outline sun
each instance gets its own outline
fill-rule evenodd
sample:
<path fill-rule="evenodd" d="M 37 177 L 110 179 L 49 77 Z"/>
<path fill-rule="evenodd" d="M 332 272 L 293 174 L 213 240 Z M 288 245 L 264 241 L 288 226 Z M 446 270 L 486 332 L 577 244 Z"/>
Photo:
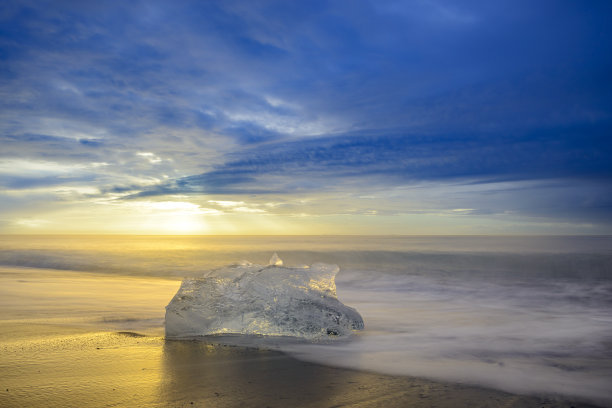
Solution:
<path fill-rule="evenodd" d="M 208 232 L 209 227 L 201 215 L 177 212 L 179 213 L 161 214 L 158 218 L 160 232 L 175 234 L 200 234 Z"/>
<path fill-rule="evenodd" d="M 150 233 L 173 234 L 204 234 L 209 232 L 209 226 L 205 218 L 215 214 L 210 214 L 208 209 L 202 209 L 199 205 L 187 202 L 179 201 L 172 201 L 152 202 L 144 202 L 132 203 L 136 207 L 131 210 L 137 210 L 140 216 L 142 221 L 140 229 Z"/>

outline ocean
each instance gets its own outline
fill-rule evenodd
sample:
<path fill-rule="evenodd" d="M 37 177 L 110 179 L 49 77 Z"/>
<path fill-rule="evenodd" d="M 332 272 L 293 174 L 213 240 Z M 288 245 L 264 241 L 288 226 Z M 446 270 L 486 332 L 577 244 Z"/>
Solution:
<path fill-rule="evenodd" d="M 340 265 L 336 281 L 339 300 L 361 312 L 366 328 L 347 341 L 280 345 L 282 350 L 302 360 L 335 366 L 396 375 L 404 375 L 483 386 L 515 393 L 568 396 L 612 406 L 612 236 L 192 236 L 21 236 L 0 236 L 0 275 L 5 283 L 0 290 L 0 321 L 42 322 L 46 321 L 147 334 L 163 333 L 164 308 L 180 284 L 181 278 L 201 275 L 206 270 L 246 260 L 264 265 L 275 251 L 287 266 L 322 262 Z M 138 293 L 116 293 L 104 283 L 107 276 L 138 279 L 143 289 Z M 78 273 L 83 281 L 69 280 Z M 155 277 L 155 284 L 146 282 Z"/>

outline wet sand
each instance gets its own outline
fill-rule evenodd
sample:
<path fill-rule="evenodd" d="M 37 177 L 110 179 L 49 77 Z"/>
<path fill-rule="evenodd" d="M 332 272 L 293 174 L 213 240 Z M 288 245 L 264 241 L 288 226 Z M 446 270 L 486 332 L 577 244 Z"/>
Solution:
<path fill-rule="evenodd" d="M 46 337 L 15 342 L 3 342 L 0 346 L 2 357 L 0 361 L 0 407 L 99 407 L 122 406 L 175 407 L 205 406 L 224 407 L 338 407 L 342 406 L 365 407 L 576 407 L 589 405 L 559 400 L 515 395 L 458 384 L 448 384 L 407 377 L 398 377 L 334 368 L 299 361 L 279 352 L 220 345 L 194 341 L 166 341 L 160 337 L 143 336 L 128 332 L 107 333 L 103 332 Z"/>
<path fill-rule="evenodd" d="M 522 396 L 460 384 L 444 383 L 409 377 L 391 376 L 324 366 L 300 361 L 280 352 L 194 341 L 165 341 L 161 335 L 163 307 L 178 286 L 178 282 L 153 278 L 130 278 L 66 272 L 1 268 L 0 280 L 0 407 L 7 407 L 204 407 L 381 407 L 587 407 L 591 405 L 567 400 Z M 138 332 L 122 330 L 133 326 L 135 314 L 140 318 Z"/>

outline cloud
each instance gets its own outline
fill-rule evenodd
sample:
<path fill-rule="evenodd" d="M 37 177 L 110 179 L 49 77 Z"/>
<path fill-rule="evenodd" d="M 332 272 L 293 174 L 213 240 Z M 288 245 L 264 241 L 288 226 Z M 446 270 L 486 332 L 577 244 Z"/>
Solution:
<path fill-rule="evenodd" d="M 0 159 L 73 166 L 70 171 L 58 173 L 48 169 L 33 174 L 22 167 L 0 174 L 0 185 L 28 194 L 37 189 L 60 187 L 101 192 L 80 197 L 134 201 L 180 195 L 206 200 L 245 202 L 244 211 L 273 210 L 253 205 L 253 196 L 266 195 L 265 200 L 283 203 L 295 213 L 343 213 L 342 204 L 305 209 L 294 203 L 309 197 L 318 203 L 331 194 L 346 199 L 388 191 L 404 192 L 388 205 L 384 200 L 358 201 L 354 214 L 401 214 L 429 208 L 439 212 L 471 208 L 461 216 L 513 213 L 546 214 L 562 219 L 606 219 L 610 213 L 607 187 L 611 179 L 612 83 L 608 80 L 612 59 L 612 29 L 608 23 L 612 10 L 606 2 L 586 5 L 571 2 L 537 3 L 523 1 L 481 2 L 419 1 L 408 4 L 396 1 L 322 1 L 303 3 L 261 0 L 254 2 L 225 1 L 168 3 L 163 1 L 45 4 L 33 1 L 4 2 L 0 17 L 0 144 Z M 491 200 L 500 186 L 514 183 L 522 204 Z M 543 184 L 554 181 L 555 200 L 544 200 L 531 183 Z M 457 204 L 457 186 L 473 190 Z M 421 201 L 408 190 L 415 189 L 429 199 Z M 273 211 L 290 211 L 281 205 Z"/>
<path fill-rule="evenodd" d="M 343 180 L 366 177 L 388 186 L 425 181 L 457 181 L 482 183 L 505 180 L 537 180 L 551 178 L 608 178 L 612 176 L 612 167 L 605 152 L 612 147 L 607 137 L 612 127 L 607 124 L 598 127 L 580 126 L 571 128 L 541 129 L 533 133 L 506 136 L 496 133 L 440 135 L 381 134 L 355 134 L 310 138 L 306 140 L 271 143 L 246 149 L 227 156 L 227 161 L 208 172 L 176 180 L 176 188 L 187 191 L 228 190 L 237 186 L 241 188 L 291 192 L 282 188 L 302 178 L 315 180 L 325 185 L 343 184 Z M 265 182 L 267 176 L 283 184 Z"/>

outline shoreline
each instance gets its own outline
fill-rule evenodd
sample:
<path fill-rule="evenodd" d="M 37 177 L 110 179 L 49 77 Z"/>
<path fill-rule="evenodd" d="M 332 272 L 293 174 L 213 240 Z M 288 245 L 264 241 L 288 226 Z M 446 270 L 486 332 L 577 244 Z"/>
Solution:
<path fill-rule="evenodd" d="M 164 306 L 178 288 L 180 281 L 154 277 L 115 276 L 110 274 L 93 274 L 88 272 L 0 267 L 0 406 L 59 407 L 102 407 L 115 406 L 180 407 L 206 406 L 225 407 L 336 407 L 343 406 L 366 407 L 444 407 L 587 408 L 597 407 L 581 399 L 562 396 L 539 396 L 519 395 L 477 386 L 399 375 L 391 375 L 306 362 L 274 349 L 260 349 L 238 344 L 219 344 L 223 339 L 202 341 L 166 340 L 162 337 Z"/>
<path fill-rule="evenodd" d="M 342 406 L 365 407 L 463 407 L 484 406 L 488 407 L 563 408 L 592 408 L 597 406 L 558 397 L 543 397 L 519 395 L 464 384 L 448 383 L 413 377 L 396 376 L 329 366 L 301 361 L 277 350 L 269 350 L 194 340 L 172 340 L 130 332 L 90 332 L 59 335 L 0 342 L 2 353 L 0 364 L 0 405 L 41 407 L 116 406 L 183 407 L 189 406 L 252 407 L 338 407 Z"/>

